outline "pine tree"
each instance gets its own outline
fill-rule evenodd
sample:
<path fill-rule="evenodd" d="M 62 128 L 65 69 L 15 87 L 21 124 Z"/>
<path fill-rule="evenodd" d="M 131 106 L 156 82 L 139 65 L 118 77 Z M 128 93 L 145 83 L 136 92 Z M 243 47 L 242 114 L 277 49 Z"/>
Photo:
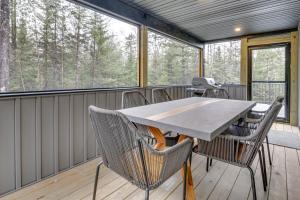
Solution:
<path fill-rule="evenodd" d="M 129 34 L 125 39 L 126 40 L 125 45 L 125 55 L 126 61 L 124 69 L 123 68 L 124 74 L 122 84 L 122 85 L 126 85 L 126 83 L 131 86 L 133 86 L 137 84 L 136 80 L 137 80 L 137 56 L 137 36 L 133 34 Z"/>
<path fill-rule="evenodd" d="M 107 47 L 107 43 L 108 41 L 111 37 L 107 31 L 106 29 L 106 25 L 100 14 L 96 13 L 91 13 L 90 20 L 90 33 L 91 39 L 90 50 L 91 60 L 92 62 L 90 66 L 87 70 L 90 71 L 90 75 L 87 80 L 88 83 L 89 81 L 89 87 L 98 87 L 105 82 L 105 77 L 102 76 L 105 70 L 103 69 L 105 68 L 104 63 L 105 57 L 109 52 L 108 48 Z"/>
<path fill-rule="evenodd" d="M 10 27 L 9 25 L 10 15 L 9 0 L 0 0 L 0 92 L 5 92 L 8 90 L 9 78 L 9 39 Z"/>

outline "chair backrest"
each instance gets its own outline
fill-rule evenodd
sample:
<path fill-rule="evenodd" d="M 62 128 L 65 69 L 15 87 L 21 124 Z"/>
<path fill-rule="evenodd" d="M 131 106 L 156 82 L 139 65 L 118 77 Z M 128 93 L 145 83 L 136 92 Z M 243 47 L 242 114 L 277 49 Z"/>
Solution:
<path fill-rule="evenodd" d="M 249 137 L 253 139 L 253 146 L 250 153 L 251 153 L 250 158 L 249 156 L 248 165 L 250 162 L 250 165 L 253 161 L 259 149 L 267 135 L 273 123 L 276 119 L 279 112 L 282 106 L 282 103 L 278 102 L 274 102 L 276 103 L 272 104 L 271 108 L 266 114 L 262 121 L 259 125 L 255 132 L 250 136 Z"/>
<path fill-rule="evenodd" d="M 283 103 L 283 102 L 285 98 L 282 96 L 277 96 L 275 100 L 278 102 Z"/>
<path fill-rule="evenodd" d="M 209 89 L 206 89 L 202 96 L 204 97 L 217 98 L 229 99 L 229 95 L 227 91 L 224 89 L 223 88 L 219 89 L 207 88 Z"/>
<path fill-rule="evenodd" d="M 101 152 L 104 165 L 131 182 L 137 184 L 145 184 L 144 170 L 141 167 L 141 156 L 138 147 L 138 143 L 139 135 L 137 134 L 137 130 L 133 123 L 129 121 L 127 117 L 120 112 L 98 108 L 94 106 L 89 106 L 89 111 L 92 124 L 96 135 L 96 139 L 99 145 Z"/>
<path fill-rule="evenodd" d="M 226 89 L 220 88 L 222 89 L 217 89 L 216 91 L 217 95 L 216 93 L 217 98 L 229 99 L 230 96 L 229 95 Z"/>
<path fill-rule="evenodd" d="M 272 106 L 273 106 L 277 103 L 279 103 L 283 104 L 284 98 L 283 96 L 277 96 L 273 101 L 269 108 L 267 109 L 265 114 L 266 116 L 266 112 L 267 113 L 271 110 Z"/>
<path fill-rule="evenodd" d="M 122 93 L 122 109 L 134 107 L 146 105 L 150 104 L 150 103 L 146 98 L 141 92 L 137 90 L 132 90 L 134 91 L 126 91 Z"/>
<path fill-rule="evenodd" d="M 153 89 L 152 92 L 152 102 L 154 103 L 158 103 L 162 102 L 171 101 L 172 99 L 166 90 L 166 88 L 155 88 L 157 89 Z"/>
<path fill-rule="evenodd" d="M 209 88 L 205 90 L 202 96 L 202 97 L 217 98 L 217 96 L 215 90 L 216 89 L 210 88 Z"/>

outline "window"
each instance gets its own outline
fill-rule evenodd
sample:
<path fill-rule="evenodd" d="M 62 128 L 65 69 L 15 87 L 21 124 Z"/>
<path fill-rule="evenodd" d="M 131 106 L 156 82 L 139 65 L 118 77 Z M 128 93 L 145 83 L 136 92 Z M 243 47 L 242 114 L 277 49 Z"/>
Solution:
<path fill-rule="evenodd" d="M 198 49 L 179 42 L 164 36 L 151 31 L 149 31 L 148 36 L 148 85 L 174 85 L 191 84 L 192 78 L 199 75 L 198 54 Z"/>
<path fill-rule="evenodd" d="M 231 83 L 240 84 L 240 57 L 241 52 L 240 48 L 241 44 L 239 39 L 230 41 L 215 43 L 205 44 L 204 51 L 204 76 L 210 78 L 214 78 L 216 82 L 223 83 Z"/>
<path fill-rule="evenodd" d="M 46 90 L 94 88 L 125 86 L 138 86 L 138 49 L 137 45 L 138 27 L 107 16 L 95 11 L 64 0 L 2 0 L 8 4 L 9 15 L 3 15 L 1 21 L 10 21 L 4 25 L 9 34 L 7 43 L 1 37 L 8 37 L 4 35 L 0 36 L 0 47 L 8 46 L 9 50 L 9 55 L 5 54 L 0 55 L 0 61 L 9 56 L 9 62 L 4 65 L 0 65 L 0 74 L 4 77 L 0 83 L 1 92 L 37 91 Z"/>

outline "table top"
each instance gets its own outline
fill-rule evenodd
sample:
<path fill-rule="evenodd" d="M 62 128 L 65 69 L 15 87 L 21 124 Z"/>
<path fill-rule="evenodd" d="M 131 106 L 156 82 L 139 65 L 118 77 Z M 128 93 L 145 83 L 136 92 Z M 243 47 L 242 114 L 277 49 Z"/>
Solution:
<path fill-rule="evenodd" d="M 181 133 L 191 137 L 197 138 L 210 141 L 229 127 L 232 123 L 236 121 L 254 107 L 256 103 L 252 101 L 246 101 L 210 98 L 198 97 L 189 98 L 171 101 L 131 108 L 119 110 L 121 112 L 126 115 L 133 122 L 166 130 Z"/>

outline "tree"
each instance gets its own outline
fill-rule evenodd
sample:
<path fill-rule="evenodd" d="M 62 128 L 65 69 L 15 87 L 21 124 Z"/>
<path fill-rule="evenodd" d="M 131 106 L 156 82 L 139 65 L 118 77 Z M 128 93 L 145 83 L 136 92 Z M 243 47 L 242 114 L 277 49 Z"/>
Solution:
<path fill-rule="evenodd" d="M 148 51 L 149 52 L 148 57 L 148 81 L 150 85 L 165 85 L 186 84 L 190 84 L 193 77 L 198 75 L 198 50 L 185 44 L 155 33 L 150 31 L 148 37 L 149 44 Z"/>
<path fill-rule="evenodd" d="M 93 14 L 90 18 L 90 28 L 89 26 L 91 39 L 90 52 L 92 62 L 91 64 L 91 68 L 88 68 L 90 76 L 88 81 L 86 82 L 90 82 L 88 87 L 94 87 L 104 82 L 104 77 L 100 76 L 100 75 L 104 67 L 104 61 L 106 54 L 108 54 L 109 50 L 107 46 L 107 42 L 111 37 L 106 29 L 106 25 L 104 21 L 101 16 L 97 13 L 93 13 Z"/>
<path fill-rule="evenodd" d="M 126 61 L 124 69 L 124 77 L 123 81 L 124 83 L 128 83 L 130 85 L 134 85 L 136 84 L 135 81 L 136 80 L 131 77 L 137 77 L 137 69 L 136 71 L 137 65 L 137 39 L 136 35 L 132 34 L 130 34 L 124 39 L 126 40 L 125 45 L 125 53 Z"/>
<path fill-rule="evenodd" d="M 1 0 L 1 9 L 6 11 L 1 13 L 1 77 L 5 77 L 1 83 L 4 86 L 1 91 L 28 91 L 58 89 L 98 87 L 105 87 L 137 85 L 137 29 L 133 26 L 129 25 L 125 35 L 116 32 L 115 28 L 111 28 L 110 24 L 112 19 L 99 13 L 76 4 L 63 0 Z M 5 26 L 6 34 L 2 34 Z"/>
<path fill-rule="evenodd" d="M 210 77 L 214 78 L 216 82 L 223 83 L 239 83 L 240 71 L 240 41 L 228 41 L 226 42 L 214 43 L 205 45 L 204 54 L 205 52 L 205 67 L 204 71 L 206 77 Z"/>
<path fill-rule="evenodd" d="M 10 17 L 9 4 L 9 0 L 0 0 L 0 91 L 5 93 L 8 89 L 9 79 L 9 45 L 10 37 L 9 39 L 10 28 L 9 21 Z"/>

